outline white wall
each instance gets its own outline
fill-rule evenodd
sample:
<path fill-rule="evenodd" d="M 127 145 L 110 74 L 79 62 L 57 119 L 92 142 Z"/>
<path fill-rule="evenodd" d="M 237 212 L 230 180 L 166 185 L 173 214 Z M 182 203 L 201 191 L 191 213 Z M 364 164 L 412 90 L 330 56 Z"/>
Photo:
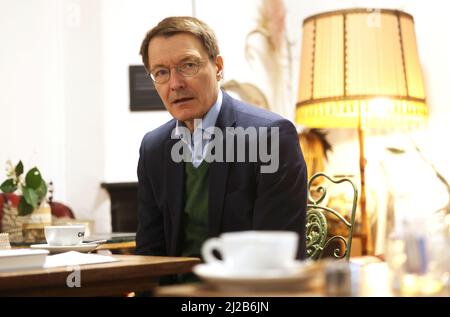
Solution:
<path fill-rule="evenodd" d="M 170 115 L 165 111 L 149 112 L 129 112 L 128 65 L 142 63 L 138 51 L 145 32 L 166 15 L 192 15 L 192 1 L 182 0 L 159 1 L 153 0 L 124 1 L 120 0 L 0 0 L 0 127 L 3 138 L 0 153 L 0 170 L 7 159 L 23 160 L 27 167 L 38 165 L 47 179 L 55 182 L 55 199 L 65 202 L 72 207 L 79 218 L 96 220 L 96 231 L 110 231 L 109 197 L 100 187 L 100 182 L 118 182 L 135 181 L 139 145 L 144 134 L 170 119 Z M 450 4 L 445 1 L 396 0 L 378 1 L 285 0 L 287 11 L 287 31 L 289 40 L 293 42 L 293 79 L 291 85 L 294 89 L 291 107 L 294 107 L 298 77 L 302 21 L 305 17 L 324 11 L 352 7 L 382 7 L 406 10 L 414 16 L 419 50 L 425 76 L 430 110 L 430 128 L 426 134 L 417 135 L 417 140 L 432 158 L 446 176 L 450 178 L 450 165 L 446 164 L 450 157 L 449 149 L 442 146 L 442 135 L 448 135 L 448 127 L 450 97 L 446 92 L 448 82 L 450 47 L 445 34 L 450 27 Z M 245 35 L 255 27 L 260 0 L 195 0 L 196 16 L 211 25 L 216 32 L 225 62 L 225 81 L 232 79 L 253 83 L 264 88 L 265 83 L 244 58 Z M 356 135 L 350 130 L 331 131 L 330 138 L 335 150 L 330 159 L 330 170 L 337 173 L 356 174 L 358 164 Z M 379 153 L 384 141 L 375 142 L 372 148 L 368 143 L 367 156 L 384 158 Z M 370 165 L 378 165 L 368 160 L 368 183 L 370 180 Z"/>
<path fill-rule="evenodd" d="M 102 63 L 101 10 L 100 1 L 78 0 L 68 1 L 38 0 L 0 1 L 1 45 L 2 45 L 0 62 L 1 112 L 0 122 L 4 143 L 0 156 L 1 167 L 8 158 L 15 162 L 22 160 L 27 170 L 35 165 L 39 167 L 45 179 L 54 183 L 54 191 L 55 200 L 62 201 L 72 207 L 77 217 L 84 219 L 95 219 L 97 232 L 110 230 L 109 202 L 106 194 L 98 186 L 104 175 L 103 67 Z"/>
<path fill-rule="evenodd" d="M 65 177 L 67 190 L 65 199 L 75 210 L 77 217 L 83 219 L 95 219 L 95 231 L 110 231 L 109 201 L 107 193 L 101 190 L 99 184 L 104 177 L 105 147 L 104 120 L 104 80 L 103 65 L 104 51 L 102 33 L 102 18 L 103 10 L 102 3 L 97 0 L 65 0 L 62 7 L 63 21 L 63 37 L 62 70 L 64 77 L 64 102 L 65 128 L 63 132 L 65 139 Z"/>
<path fill-rule="evenodd" d="M 145 133 L 157 127 L 171 118 L 170 114 L 165 111 L 139 112 L 130 112 L 129 103 L 128 65 L 143 64 L 139 53 L 140 45 L 147 31 L 165 17 L 171 15 L 191 15 L 192 10 L 190 1 L 180 0 L 173 0 L 164 2 L 140 0 L 129 1 L 115 0 L 103 0 L 102 25 L 103 52 L 104 82 L 104 109 L 105 131 L 105 152 L 104 181 L 111 182 L 137 181 L 136 170 L 140 143 Z"/>
<path fill-rule="evenodd" d="M 59 64 L 62 41 L 61 35 L 62 31 L 60 27 L 55 27 L 58 23 L 58 16 L 57 7 L 50 5 L 52 1 L 33 1 L 0 1 L 0 127 L 2 143 L 0 150 L 0 166 L 1 174 L 0 179 L 4 179 L 4 169 L 6 160 L 10 159 L 15 163 L 22 159 L 27 170 L 36 164 L 48 178 L 54 181 L 60 194 L 65 195 L 66 188 L 64 175 L 65 171 L 64 136 L 63 132 L 65 124 L 62 86 L 63 78 Z"/>

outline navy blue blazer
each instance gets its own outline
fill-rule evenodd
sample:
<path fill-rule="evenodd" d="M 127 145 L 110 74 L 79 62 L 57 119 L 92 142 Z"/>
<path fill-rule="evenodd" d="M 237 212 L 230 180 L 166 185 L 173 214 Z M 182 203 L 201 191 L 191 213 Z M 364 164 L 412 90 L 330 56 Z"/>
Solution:
<path fill-rule="evenodd" d="M 306 253 L 305 238 L 305 226 L 307 195 L 307 171 L 305 162 L 299 145 L 297 131 L 292 123 L 278 115 L 246 104 L 233 98 L 224 92 L 222 106 L 215 126 L 224 131 L 228 127 L 241 127 L 245 129 L 249 127 L 279 127 L 279 167 L 275 173 L 260 173 L 261 162 L 210 162 L 209 167 L 209 177 L 208 236 L 213 237 L 225 232 L 248 230 L 288 230 L 297 232 L 300 236 L 298 258 L 304 258 Z M 178 140 L 171 139 L 171 133 L 177 122 L 174 119 L 145 135 L 140 148 L 140 156 L 137 169 L 138 181 L 138 226 L 136 238 L 136 254 L 155 255 L 180 256 L 183 236 L 182 223 L 184 208 L 184 162 L 176 163 L 171 159 L 171 148 Z M 247 138 L 245 142 L 253 142 Z"/>

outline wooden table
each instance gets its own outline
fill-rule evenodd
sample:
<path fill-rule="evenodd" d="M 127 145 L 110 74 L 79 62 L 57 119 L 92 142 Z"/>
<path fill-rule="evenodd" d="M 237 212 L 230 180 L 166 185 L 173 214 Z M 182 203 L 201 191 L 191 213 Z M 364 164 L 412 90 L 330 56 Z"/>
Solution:
<path fill-rule="evenodd" d="M 107 242 L 99 245 L 95 250 L 95 251 L 104 250 L 109 250 L 113 253 L 122 254 L 134 254 L 136 243 L 135 241 L 126 241 L 122 242 L 113 242 L 111 243 Z"/>
<path fill-rule="evenodd" d="M 190 283 L 190 284 L 167 286 L 155 288 L 154 295 L 157 297 L 184 297 L 188 298 L 199 297 L 313 297 L 324 296 L 323 292 L 318 288 L 304 290 L 294 291 L 250 291 L 228 290 L 218 290 L 204 283 Z"/>
<path fill-rule="evenodd" d="M 125 255 L 112 255 L 120 261 L 99 264 L 79 265 L 80 287 L 69 287 L 67 281 L 72 277 L 68 276 L 75 273 L 71 267 L 46 268 L 8 272 L 0 272 L 0 296 L 102 296 L 121 295 L 133 291 L 145 291 L 152 290 L 157 284 L 158 277 L 167 275 L 191 272 L 192 267 L 201 261 L 196 258 L 168 257 Z"/>

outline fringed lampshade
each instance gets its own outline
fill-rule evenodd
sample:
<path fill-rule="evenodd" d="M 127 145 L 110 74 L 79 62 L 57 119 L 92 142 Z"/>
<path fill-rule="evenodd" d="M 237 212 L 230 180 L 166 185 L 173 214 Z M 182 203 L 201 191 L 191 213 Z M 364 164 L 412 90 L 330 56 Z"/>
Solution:
<path fill-rule="evenodd" d="M 365 209 L 364 142 L 364 128 L 407 128 L 420 126 L 428 116 L 423 80 L 418 56 L 413 17 L 407 13 L 395 10 L 379 9 L 372 10 L 362 9 L 349 9 L 323 13 L 308 17 L 303 22 L 303 33 L 300 76 L 296 120 L 298 124 L 316 128 L 338 128 L 353 127 L 358 128 L 360 151 L 362 233 L 363 239 L 363 254 L 372 254 L 372 249 L 369 226 Z"/>

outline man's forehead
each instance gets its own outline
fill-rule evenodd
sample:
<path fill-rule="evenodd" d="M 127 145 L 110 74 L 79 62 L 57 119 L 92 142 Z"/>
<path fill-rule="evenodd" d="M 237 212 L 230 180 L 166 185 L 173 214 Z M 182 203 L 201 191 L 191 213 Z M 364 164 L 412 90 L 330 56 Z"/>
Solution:
<path fill-rule="evenodd" d="M 158 66 L 167 66 L 176 65 L 182 63 L 186 61 L 193 61 L 195 62 L 201 59 L 201 56 L 198 54 L 185 54 L 171 58 L 152 58 L 150 61 L 150 67 L 152 68 Z"/>
<path fill-rule="evenodd" d="M 203 46 L 201 41 L 193 35 L 184 33 L 179 33 L 169 36 L 157 36 L 151 39 L 148 45 L 148 54 L 162 53 L 167 54 L 188 51 L 201 53 L 206 52 L 205 48 Z"/>
<path fill-rule="evenodd" d="M 203 58 L 203 55 L 207 56 L 206 52 L 203 48 L 201 43 L 197 38 L 192 35 L 181 33 L 168 37 L 158 36 L 154 38 L 149 42 L 148 57 L 150 66 L 153 67 L 156 65 L 166 65 L 175 64 L 187 59 Z"/>

